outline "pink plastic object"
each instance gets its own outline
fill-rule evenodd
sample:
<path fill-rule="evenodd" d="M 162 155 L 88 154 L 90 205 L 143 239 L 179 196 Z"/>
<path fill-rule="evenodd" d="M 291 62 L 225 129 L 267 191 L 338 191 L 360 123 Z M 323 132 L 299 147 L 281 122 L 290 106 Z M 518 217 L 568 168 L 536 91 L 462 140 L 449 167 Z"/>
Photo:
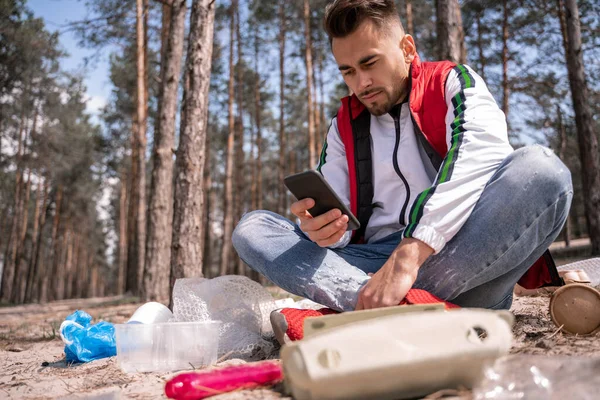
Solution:
<path fill-rule="evenodd" d="M 281 365 L 279 361 L 264 361 L 260 362 L 228 367 L 202 372 L 192 372 L 179 374 L 166 383 L 165 389 L 165 393 L 168 398 L 180 400 L 189 400 L 202 399 L 216 395 L 238 390 L 249 389 L 276 384 L 283 380 L 283 375 Z"/>

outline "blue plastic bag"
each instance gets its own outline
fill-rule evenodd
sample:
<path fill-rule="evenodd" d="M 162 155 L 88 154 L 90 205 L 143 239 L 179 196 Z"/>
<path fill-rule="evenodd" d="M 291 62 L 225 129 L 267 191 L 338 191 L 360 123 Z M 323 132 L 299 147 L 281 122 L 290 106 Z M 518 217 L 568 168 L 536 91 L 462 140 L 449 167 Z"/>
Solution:
<path fill-rule="evenodd" d="M 65 345 L 66 362 L 87 362 L 116 355 L 116 349 L 115 330 L 113 324 L 104 321 L 91 325 L 92 317 L 84 311 L 78 310 L 66 317 L 60 328 L 60 334 Z"/>

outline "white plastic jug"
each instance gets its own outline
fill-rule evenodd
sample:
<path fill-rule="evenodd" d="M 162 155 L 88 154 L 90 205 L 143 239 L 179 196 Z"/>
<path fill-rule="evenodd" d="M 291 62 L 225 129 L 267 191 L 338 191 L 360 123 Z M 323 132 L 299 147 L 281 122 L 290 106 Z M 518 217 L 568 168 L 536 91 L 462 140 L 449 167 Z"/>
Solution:
<path fill-rule="evenodd" d="M 511 346 L 513 315 L 505 311 L 463 309 L 449 312 L 425 312 L 394 315 L 352 323 L 311 336 L 283 347 L 281 354 L 283 363 L 286 387 L 296 400 L 321 399 L 393 399 L 418 397 L 446 388 L 471 387 L 478 382 L 482 375 L 484 365 L 494 362 L 498 357 L 508 353 Z M 485 332 L 486 336 L 483 340 L 478 332 Z"/>

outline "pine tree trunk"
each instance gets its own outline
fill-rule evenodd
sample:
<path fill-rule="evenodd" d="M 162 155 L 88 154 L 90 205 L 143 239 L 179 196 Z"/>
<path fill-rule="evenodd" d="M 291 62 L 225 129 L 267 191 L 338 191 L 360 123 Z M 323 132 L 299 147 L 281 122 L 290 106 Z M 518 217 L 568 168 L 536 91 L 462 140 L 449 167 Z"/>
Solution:
<path fill-rule="evenodd" d="M 254 88 L 256 128 L 256 160 L 255 164 L 256 168 L 256 192 L 255 194 L 256 198 L 255 209 L 262 210 L 263 206 L 262 201 L 263 197 L 262 160 L 262 133 L 261 129 L 262 121 L 262 108 L 260 94 L 260 90 L 261 76 L 260 76 L 258 60 L 259 54 L 259 41 L 258 36 L 255 36 L 255 70 L 257 75 Z"/>
<path fill-rule="evenodd" d="M 36 213 L 37 217 L 34 217 L 34 226 L 31 262 L 29 269 L 30 276 L 28 277 L 26 295 L 26 302 L 33 302 L 37 297 L 39 292 L 39 288 L 41 284 L 40 278 L 43 261 L 39 259 L 40 250 L 43 244 L 42 239 L 46 216 L 46 210 L 48 198 L 48 180 L 43 178 L 39 185 L 37 200 L 42 202 L 36 204 Z"/>
<path fill-rule="evenodd" d="M 127 233 L 127 267 L 125 291 L 135 295 L 138 289 L 136 285 L 138 281 L 137 272 L 137 259 L 138 255 L 136 242 L 137 238 L 136 228 L 137 226 L 137 216 L 139 199 L 138 192 L 135 188 L 138 187 L 139 175 L 139 146 L 136 144 L 138 135 L 138 125 L 136 112 L 134 112 L 132 118 L 132 130 L 130 143 L 131 147 L 131 159 L 127 192 L 128 190 Z"/>
<path fill-rule="evenodd" d="M 256 115 L 251 115 L 251 123 L 250 130 L 251 134 L 250 143 L 251 146 L 249 156 L 249 161 L 251 165 L 250 206 L 250 210 L 256 210 L 257 200 L 257 173 L 256 150 Z M 255 96 L 256 86 L 256 82 L 253 89 L 253 93 Z M 255 101 L 255 111 L 259 111 L 256 108 L 256 98 Z"/>
<path fill-rule="evenodd" d="M 322 99 L 319 99 L 317 87 L 317 83 L 319 79 L 317 72 L 317 66 L 319 62 L 319 58 L 323 55 L 320 51 L 316 61 L 312 63 L 313 87 L 312 91 L 313 95 L 313 110 L 314 120 L 315 154 L 316 159 L 314 164 L 309 167 L 312 168 L 316 168 L 318 164 L 318 161 L 320 153 L 320 149 L 322 148 L 321 121 L 320 109 L 319 105 L 322 101 Z M 315 51 L 314 46 L 310 46 L 312 47 L 312 52 L 314 55 Z"/>
<path fill-rule="evenodd" d="M 119 202 L 119 224 L 118 247 L 118 272 L 116 294 L 121 294 L 125 293 L 126 289 L 128 246 L 128 222 L 127 218 L 128 202 L 128 183 L 126 168 L 122 167 L 120 175 Z"/>
<path fill-rule="evenodd" d="M 509 86 L 508 71 L 509 53 L 508 48 L 509 28 L 509 24 L 508 17 L 509 19 L 508 0 L 503 0 L 503 49 L 502 53 L 503 75 L 503 102 L 502 109 L 504 113 L 507 120 L 508 120 L 509 106 Z"/>
<path fill-rule="evenodd" d="M 66 247 L 70 223 L 69 218 L 65 216 L 62 233 L 59 240 L 57 240 L 55 250 L 55 265 L 54 270 L 56 272 L 52 275 L 52 279 L 55 280 L 55 284 L 53 294 L 53 300 L 60 300 L 64 299 L 65 279 L 65 274 L 66 270 L 65 266 L 66 252 Z M 68 208 L 66 203 L 64 209 Z"/>
<path fill-rule="evenodd" d="M 240 29 L 241 24 L 240 13 L 239 0 L 235 0 L 236 28 L 237 59 L 236 82 L 237 114 L 235 148 L 235 160 L 236 164 L 234 169 L 235 183 L 236 190 L 233 192 L 234 202 L 234 215 L 233 226 L 240 220 L 244 204 L 244 195 L 246 192 L 244 188 L 245 174 L 245 156 L 243 147 L 245 135 L 243 120 L 243 99 L 244 95 L 242 41 Z M 231 253 L 233 256 L 235 269 L 238 275 L 245 275 L 245 265 L 232 249 Z"/>
<path fill-rule="evenodd" d="M 319 74 L 319 80 L 318 78 L 319 86 L 319 92 L 321 101 L 319 105 L 320 109 L 319 113 L 321 122 L 320 123 L 321 128 L 321 132 L 319 132 L 321 146 L 319 147 L 322 148 L 322 145 L 326 139 L 328 127 L 325 114 L 325 97 L 324 92 L 323 69 L 323 50 L 321 50 L 318 64 Z"/>
<path fill-rule="evenodd" d="M 60 184 L 57 189 L 55 201 L 55 207 L 53 220 L 51 241 L 48 253 L 49 253 L 47 259 L 50 264 L 48 269 L 44 277 L 45 285 L 42 286 L 42 290 L 40 298 L 40 302 L 47 302 L 55 299 L 56 275 L 56 268 L 57 266 L 55 260 L 57 256 L 58 242 L 58 233 L 60 225 L 60 220 L 62 204 L 63 188 Z"/>
<path fill-rule="evenodd" d="M 76 294 L 77 298 L 84 298 L 85 294 L 85 284 L 89 278 L 89 273 L 87 269 L 84 264 L 85 260 L 85 251 L 86 243 L 84 237 L 80 237 L 78 243 L 78 249 L 77 253 L 76 264 L 78 267 L 79 274 L 76 283 Z M 113 295 L 120 295 L 119 288 L 115 286 Z"/>
<path fill-rule="evenodd" d="M 210 242 L 211 236 L 211 217 L 210 219 L 211 208 L 213 204 L 211 200 L 212 187 L 211 164 L 211 144 L 210 135 L 208 129 L 206 129 L 205 154 L 205 158 L 203 184 L 203 191 L 205 200 L 203 206 L 202 216 L 203 232 L 204 236 L 201 241 L 201 248 L 200 250 L 203 255 L 203 267 L 202 265 L 203 276 L 207 278 L 211 278 L 212 256 L 212 247 Z"/>
<path fill-rule="evenodd" d="M 174 210 L 171 267 L 171 289 L 177 278 L 202 277 L 203 256 L 200 249 L 203 238 L 203 221 L 202 214 L 204 198 L 203 185 L 203 177 L 205 161 L 205 144 L 208 109 L 208 98 L 211 68 L 215 5 L 213 0 L 194 0 L 191 11 L 190 28 L 186 61 L 186 78 L 189 87 L 184 91 L 184 101 L 181 120 L 180 141 L 176 159 L 176 174 L 174 200 Z"/>
<path fill-rule="evenodd" d="M 187 8 L 185 0 L 175 0 L 171 6 L 163 4 L 163 20 L 162 35 L 163 39 L 161 65 L 161 82 L 158 102 L 158 117 L 154 135 L 153 166 L 148 213 L 148 233 L 146 245 L 146 257 L 143 281 L 143 290 L 142 297 L 143 301 L 168 301 L 169 293 L 173 206 L 173 149 L 175 141 L 175 129 L 181 62 L 183 51 L 185 20 Z"/>
<path fill-rule="evenodd" d="M 235 0 L 233 0 L 230 9 L 230 50 L 229 59 L 228 116 L 229 128 L 226 152 L 227 156 L 226 163 L 224 197 L 223 237 L 220 261 L 220 276 L 227 275 L 230 260 L 231 250 L 231 237 L 233 229 L 233 214 L 234 210 L 233 197 L 233 177 L 234 155 L 235 127 L 234 102 L 235 98 L 234 81 L 234 65 L 233 61 L 234 57 L 235 25 L 235 15 L 234 10 Z"/>
<path fill-rule="evenodd" d="M 317 156 L 315 134 L 315 128 L 313 104 L 313 77 L 312 54 L 311 21 L 311 14 L 309 0 L 304 0 L 304 23 L 305 27 L 304 32 L 305 44 L 305 53 L 306 75 L 307 80 L 306 87 L 307 93 L 308 125 L 308 131 L 309 161 L 308 169 L 316 168 Z"/>
<path fill-rule="evenodd" d="M 135 289 L 131 290 L 136 294 L 140 294 L 141 290 L 145 258 L 146 230 L 146 162 L 145 158 L 146 148 L 147 113 L 148 109 L 147 74 L 147 59 L 146 54 L 147 38 L 147 0 L 136 0 L 136 7 L 137 79 L 137 117 L 138 125 L 136 143 L 135 143 L 138 148 L 138 178 L 136 184 L 133 188 L 136 192 L 138 202 L 135 206 L 137 210 L 136 221 L 136 237 L 135 241 L 136 251 L 135 261 L 136 275 Z"/>
<path fill-rule="evenodd" d="M 31 189 L 31 169 L 28 169 L 27 176 L 27 181 L 25 191 L 25 197 L 21 199 L 21 202 L 19 206 L 21 216 L 21 220 L 19 226 L 19 233 L 17 245 L 16 260 L 16 269 L 13 281 L 12 302 L 16 304 L 22 304 L 24 301 L 26 288 L 27 274 L 27 265 L 25 252 L 26 244 L 26 236 L 28 225 L 28 214 Z"/>
<path fill-rule="evenodd" d="M 588 232 L 592 246 L 592 255 L 600 255 L 600 150 L 598 146 L 598 137 L 593 128 L 593 121 L 590 106 L 589 92 L 585 76 L 579 14 L 576 0 L 565 0 L 565 11 L 567 31 L 568 52 L 566 58 L 570 85 L 579 142 L 579 147 L 581 160 L 584 202 Z"/>
<path fill-rule="evenodd" d="M 73 252 L 75 243 L 74 242 L 74 231 L 70 229 L 67 233 L 66 244 L 65 270 L 65 280 L 64 299 L 71 299 L 73 295 L 72 289 L 72 285 L 74 278 L 75 273 L 73 263 Z"/>
<path fill-rule="evenodd" d="M 557 105 L 557 112 L 559 135 L 560 140 L 559 147 L 559 158 L 564 162 L 566 159 L 567 137 L 566 130 L 563 123 L 562 111 L 559 105 Z M 564 236 L 565 246 L 568 247 L 570 246 L 571 232 L 570 215 L 570 211 L 567 215 L 567 218 L 565 224 Z"/>
<path fill-rule="evenodd" d="M 564 0 L 557 0 L 557 10 L 561 31 L 563 42 L 563 48 L 565 52 L 565 57 L 568 57 L 569 53 L 569 45 L 568 41 L 566 21 L 565 12 Z"/>
<path fill-rule="evenodd" d="M 22 157 L 26 119 L 25 106 L 25 100 L 23 100 L 20 117 L 16 159 L 17 168 L 15 174 L 15 191 L 13 213 L 11 220 L 11 227 L 3 263 L 2 276 L 2 280 L 0 288 L 0 301 L 9 302 L 13 297 L 13 293 L 14 289 L 13 282 L 17 273 L 17 253 L 20 229 L 19 226 L 20 222 L 21 210 L 20 205 L 22 204 L 21 200 L 23 188 Z"/>
<path fill-rule="evenodd" d="M 485 9 L 483 8 L 476 12 L 477 34 L 477 42 L 479 61 L 479 74 L 485 82 L 485 71 L 486 63 L 483 46 L 483 39 L 482 41 L 483 34 L 481 22 Z"/>
<path fill-rule="evenodd" d="M 30 256 L 29 259 L 29 263 L 27 269 L 27 276 L 25 280 L 25 291 L 24 302 L 30 302 L 30 297 L 31 289 L 33 282 L 34 272 L 33 267 L 36 251 L 41 209 L 42 209 L 43 193 L 43 178 L 39 181 L 36 195 L 33 222 L 33 226 L 31 239 L 31 243 L 29 251 Z"/>
<path fill-rule="evenodd" d="M 39 259 L 40 264 L 39 269 L 40 273 L 38 299 L 39 303 L 45 303 L 50 300 L 51 300 L 53 287 L 54 261 L 54 253 L 55 243 L 57 239 L 58 231 L 58 227 L 60 220 L 60 209 L 62 201 L 62 185 L 59 185 L 56 191 L 56 197 L 54 200 L 54 216 L 52 219 L 52 234 L 50 237 L 50 244 L 44 253 L 46 255 Z"/>
<path fill-rule="evenodd" d="M 283 181 L 285 174 L 285 156 L 286 152 L 285 131 L 285 58 L 286 30 L 286 16 L 285 9 L 286 5 L 284 1 L 280 1 L 279 4 L 279 58 L 280 80 L 280 91 L 279 96 L 280 100 L 279 109 L 279 160 L 278 165 L 279 179 L 276 186 L 279 188 L 278 199 L 278 214 L 285 215 L 287 206 L 286 193 Z"/>
<path fill-rule="evenodd" d="M 464 41 L 464 33 L 462 25 L 462 18 L 460 9 L 460 5 L 457 0 L 436 0 L 437 4 L 437 29 L 438 55 L 441 60 L 449 60 L 453 62 L 462 64 L 466 62 L 466 49 Z"/>
<path fill-rule="evenodd" d="M 412 1 L 410 0 L 406 0 L 406 13 L 407 29 L 407 33 L 411 35 L 414 35 L 414 27 L 413 18 L 412 5 Z"/>

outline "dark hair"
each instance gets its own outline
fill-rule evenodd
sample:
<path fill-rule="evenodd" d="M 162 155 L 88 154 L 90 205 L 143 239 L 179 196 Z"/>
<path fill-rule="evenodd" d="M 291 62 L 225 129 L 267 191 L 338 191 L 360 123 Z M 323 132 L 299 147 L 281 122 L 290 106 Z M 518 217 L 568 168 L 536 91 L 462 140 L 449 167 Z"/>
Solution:
<path fill-rule="evenodd" d="M 403 31 L 402 25 L 396 8 L 395 1 L 391 0 L 333 0 L 326 8 L 324 20 L 324 28 L 329 37 L 330 42 L 335 38 L 341 38 L 349 35 L 355 31 L 361 23 L 367 19 L 372 20 L 377 27 L 388 26 L 394 24 L 398 24 Z"/>

